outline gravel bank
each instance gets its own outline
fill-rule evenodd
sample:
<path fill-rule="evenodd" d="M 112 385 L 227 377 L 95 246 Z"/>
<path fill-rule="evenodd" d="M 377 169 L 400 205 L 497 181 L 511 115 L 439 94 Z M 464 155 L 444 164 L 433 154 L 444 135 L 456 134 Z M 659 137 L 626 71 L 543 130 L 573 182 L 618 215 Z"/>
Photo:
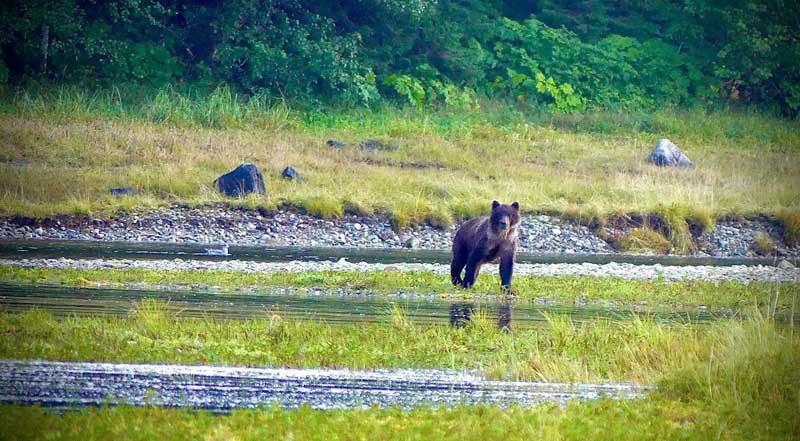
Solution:
<path fill-rule="evenodd" d="M 172 260 L 82 259 L 0 259 L 0 265 L 9 265 L 32 268 L 80 269 L 143 269 L 169 271 L 236 271 L 250 273 L 298 272 L 315 271 L 344 271 L 375 272 L 390 271 L 407 272 L 428 271 L 445 276 L 449 274 L 449 266 L 444 264 L 410 263 L 385 264 L 373 263 L 351 263 L 343 259 L 337 262 L 320 262 L 300 261 L 269 263 L 233 260 L 219 261 L 177 259 Z M 776 282 L 800 282 L 800 269 L 763 266 L 730 266 L 724 267 L 696 266 L 637 265 L 622 263 L 595 264 L 584 263 L 580 264 L 516 264 L 514 269 L 515 275 L 545 276 L 582 276 L 611 277 L 634 280 L 662 279 L 668 281 L 686 281 L 690 280 L 721 281 L 733 280 L 747 283 L 751 281 Z M 482 272 L 498 274 L 497 265 L 487 265 Z"/>
<path fill-rule="evenodd" d="M 190 208 L 174 207 L 167 210 L 122 214 L 109 218 L 66 218 L 41 222 L 30 219 L 0 219 L 0 239 L 43 239 L 190 243 L 225 243 L 233 245 L 265 245 L 325 247 L 399 248 L 409 245 L 422 249 L 449 249 L 456 226 L 442 230 L 426 225 L 397 234 L 392 230 L 388 218 L 347 216 L 341 219 L 325 220 L 290 212 L 265 213 L 219 207 L 213 208 Z M 521 223 L 520 251 L 559 253 L 614 253 L 613 247 L 588 228 L 554 216 L 524 216 Z M 779 229 L 764 219 L 758 218 L 752 220 L 720 221 L 714 230 L 700 237 L 702 254 L 722 257 L 755 256 L 751 245 L 759 233 L 767 234 L 780 247 L 783 254 L 790 256 L 800 256 L 800 247 L 783 247 Z"/>
<path fill-rule="evenodd" d="M 108 219 L 96 219 L 52 221 L 43 224 L 22 225 L 20 220 L 0 219 L 0 238 L 80 240 L 192 243 L 223 243 L 239 245 L 322 246 L 381 248 L 401 248 L 413 242 L 413 248 L 428 249 L 449 249 L 456 226 L 443 230 L 426 225 L 397 234 L 392 229 L 388 219 L 347 216 L 341 219 L 327 220 L 290 212 L 277 212 L 272 214 L 220 208 L 192 209 L 173 208 L 164 211 L 135 214 L 124 214 Z M 586 227 L 572 224 L 550 216 L 525 217 L 521 224 L 520 251 L 581 253 L 612 253 L 614 249 Z"/>

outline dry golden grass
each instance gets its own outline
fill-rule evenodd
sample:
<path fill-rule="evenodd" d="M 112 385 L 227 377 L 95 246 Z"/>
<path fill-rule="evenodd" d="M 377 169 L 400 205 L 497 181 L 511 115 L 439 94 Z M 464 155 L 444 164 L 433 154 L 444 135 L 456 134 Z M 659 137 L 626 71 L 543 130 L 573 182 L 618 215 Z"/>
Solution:
<path fill-rule="evenodd" d="M 174 126 L 133 119 L 73 118 L 4 114 L 0 116 L 0 213 L 42 216 L 57 214 L 109 212 L 120 208 L 155 207 L 173 202 L 206 203 L 225 200 L 212 188 L 213 179 L 243 162 L 256 162 L 264 176 L 269 195 L 249 198 L 240 203 L 272 209 L 286 202 L 320 216 L 341 216 L 345 209 L 366 213 L 385 212 L 391 214 L 399 226 L 424 221 L 440 224 L 486 211 L 491 200 L 520 201 L 525 210 L 578 213 L 649 212 L 660 206 L 717 215 L 800 211 L 800 149 L 793 145 L 782 148 L 752 146 L 718 145 L 699 139 L 672 139 L 696 162 L 695 170 L 662 169 L 644 162 L 658 136 L 635 133 L 629 136 L 569 133 L 546 127 L 520 126 L 508 130 L 481 123 L 461 133 L 439 134 L 424 123 L 409 123 L 376 135 L 397 148 L 390 151 L 364 152 L 355 146 L 335 150 L 324 145 L 328 136 L 357 143 L 365 130 L 342 129 L 327 133 L 294 125 L 221 129 Z M 285 165 L 293 165 L 305 178 L 300 182 L 286 181 L 279 176 Z M 133 187 L 139 195 L 117 199 L 108 194 L 109 187 Z"/>

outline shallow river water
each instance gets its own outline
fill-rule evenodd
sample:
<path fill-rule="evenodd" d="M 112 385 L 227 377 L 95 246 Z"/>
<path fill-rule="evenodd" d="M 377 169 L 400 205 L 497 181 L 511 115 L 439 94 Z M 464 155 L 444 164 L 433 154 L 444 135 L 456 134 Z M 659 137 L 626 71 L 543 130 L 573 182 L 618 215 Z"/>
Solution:
<path fill-rule="evenodd" d="M 243 292 L 223 292 L 215 291 L 93 288 L 15 285 L 0 282 L 0 309 L 9 312 L 19 312 L 35 307 L 62 316 L 73 314 L 88 316 L 125 316 L 146 299 L 160 300 L 164 308 L 182 317 L 209 317 L 225 319 L 269 318 L 273 313 L 285 318 L 320 321 L 327 323 L 386 323 L 390 321 L 394 310 L 399 309 L 408 318 L 419 323 L 461 326 L 465 324 L 477 313 L 483 314 L 502 328 L 526 328 L 540 326 L 546 323 L 547 315 L 566 315 L 576 322 L 600 320 L 625 321 L 637 316 L 646 316 L 659 322 L 700 324 L 732 315 L 732 311 L 709 311 L 697 307 L 678 310 L 659 307 L 614 307 L 590 304 L 580 305 L 566 305 L 540 301 L 509 300 L 498 298 L 483 298 L 476 301 L 452 300 L 433 296 L 413 295 L 373 295 L 366 292 L 335 292 L 296 290 L 281 288 Z"/>

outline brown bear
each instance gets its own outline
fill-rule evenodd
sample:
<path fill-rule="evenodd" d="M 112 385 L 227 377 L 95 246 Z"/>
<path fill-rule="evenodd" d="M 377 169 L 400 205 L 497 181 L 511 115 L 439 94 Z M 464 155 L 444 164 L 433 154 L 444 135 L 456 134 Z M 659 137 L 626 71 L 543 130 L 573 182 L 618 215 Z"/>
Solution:
<path fill-rule="evenodd" d="M 468 288 L 474 285 L 479 273 L 481 265 L 499 258 L 500 264 L 501 288 L 510 289 L 518 235 L 519 215 L 519 202 L 514 202 L 510 205 L 501 204 L 497 201 L 493 201 L 491 215 L 474 218 L 466 222 L 460 227 L 455 236 L 452 249 L 453 253 L 453 259 L 451 265 L 451 279 L 453 284 Z M 466 270 L 462 280 L 461 273 L 466 266 Z"/>

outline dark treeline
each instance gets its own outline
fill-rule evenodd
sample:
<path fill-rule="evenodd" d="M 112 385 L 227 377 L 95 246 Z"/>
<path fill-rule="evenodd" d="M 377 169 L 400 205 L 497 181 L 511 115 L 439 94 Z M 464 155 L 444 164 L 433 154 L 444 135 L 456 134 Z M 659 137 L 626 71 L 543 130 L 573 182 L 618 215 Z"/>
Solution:
<path fill-rule="evenodd" d="M 11 0 L 0 5 L 0 82 L 17 86 L 36 82 L 98 86 L 137 84 L 212 89 L 224 83 L 242 93 L 281 97 L 297 102 L 369 105 L 385 100 L 402 100 L 414 105 L 473 106 L 478 95 L 547 105 L 565 113 L 587 107 L 640 109 L 663 105 L 695 106 L 734 102 L 774 109 L 793 117 L 800 109 L 800 2 L 785 0 L 616 0 L 534 1 L 512 0 L 335 0 L 331 1 L 293 0 L 166 1 L 145 0 Z"/>

